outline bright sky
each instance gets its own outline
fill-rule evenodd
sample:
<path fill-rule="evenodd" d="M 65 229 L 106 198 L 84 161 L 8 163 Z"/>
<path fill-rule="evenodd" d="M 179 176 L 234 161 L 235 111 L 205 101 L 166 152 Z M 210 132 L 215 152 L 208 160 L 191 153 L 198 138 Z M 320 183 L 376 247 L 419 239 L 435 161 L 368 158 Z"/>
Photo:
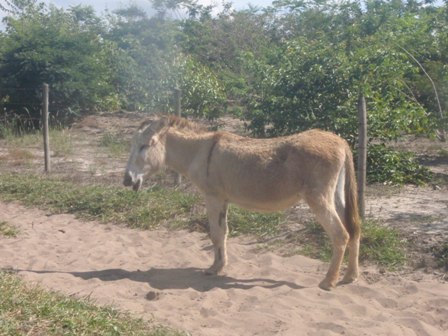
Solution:
<path fill-rule="evenodd" d="M 59 7 L 69 8 L 71 6 L 75 6 L 80 4 L 93 6 L 92 7 L 96 10 L 97 14 L 101 14 L 106 10 L 113 11 L 113 10 L 125 7 L 129 4 L 135 4 L 144 9 L 150 9 L 151 5 L 149 0 L 40 0 L 39 2 L 51 3 Z M 249 4 L 256 7 L 265 7 L 269 6 L 272 2 L 272 0 L 227 0 L 225 1 L 233 3 L 234 8 L 238 10 L 248 8 Z M 218 5 L 223 2 L 220 0 L 199 0 L 198 3 L 206 5 L 211 4 Z M 0 19 L 5 14 L 0 10 Z M 1 3 L 4 0 L 0 0 Z"/>

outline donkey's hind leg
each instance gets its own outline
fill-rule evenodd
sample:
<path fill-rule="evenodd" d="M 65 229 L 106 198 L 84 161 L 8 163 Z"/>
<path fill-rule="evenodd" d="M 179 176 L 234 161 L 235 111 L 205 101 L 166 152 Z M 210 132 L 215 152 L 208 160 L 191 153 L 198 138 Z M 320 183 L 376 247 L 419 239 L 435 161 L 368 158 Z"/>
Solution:
<path fill-rule="evenodd" d="M 332 257 L 330 262 L 330 266 L 325 278 L 320 282 L 319 287 L 325 290 L 329 290 L 336 285 L 339 276 L 339 272 L 342 262 L 349 237 L 348 233 L 344 227 L 335 208 L 334 203 L 330 197 L 321 196 L 314 198 L 307 198 L 307 202 L 315 215 L 318 222 L 321 224 L 328 235 L 332 243 Z"/>
<path fill-rule="evenodd" d="M 206 196 L 206 208 L 209 221 L 209 234 L 213 244 L 214 250 L 214 261 L 211 267 L 206 272 L 206 274 L 218 274 L 223 269 L 227 262 L 226 240 L 228 231 L 227 220 L 227 212 L 228 206 L 227 202 L 223 201 L 211 196 Z"/>
<path fill-rule="evenodd" d="M 359 266 L 358 262 L 359 256 L 360 234 L 358 232 L 350 236 L 347 247 L 348 247 L 348 267 L 345 274 L 343 279 L 341 280 L 340 284 L 345 284 L 354 282 L 358 279 L 359 273 Z M 335 203 L 337 212 L 340 218 L 344 225 L 344 227 L 347 220 L 346 215 L 346 209 L 344 189 L 340 188 L 340 184 L 338 182 L 338 187 L 335 193 Z"/>

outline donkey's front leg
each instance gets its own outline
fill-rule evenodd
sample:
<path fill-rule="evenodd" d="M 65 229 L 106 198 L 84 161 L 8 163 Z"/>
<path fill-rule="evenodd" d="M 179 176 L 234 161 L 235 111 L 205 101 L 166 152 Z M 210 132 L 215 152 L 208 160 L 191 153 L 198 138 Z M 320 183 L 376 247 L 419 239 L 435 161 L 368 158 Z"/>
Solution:
<path fill-rule="evenodd" d="M 210 268 L 206 272 L 206 274 L 218 274 L 224 267 L 227 263 L 226 240 L 228 231 L 227 220 L 227 212 L 228 206 L 227 202 L 211 196 L 206 196 L 206 208 L 209 221 L 209 234 L 214 247 L 214 262 Z"/>

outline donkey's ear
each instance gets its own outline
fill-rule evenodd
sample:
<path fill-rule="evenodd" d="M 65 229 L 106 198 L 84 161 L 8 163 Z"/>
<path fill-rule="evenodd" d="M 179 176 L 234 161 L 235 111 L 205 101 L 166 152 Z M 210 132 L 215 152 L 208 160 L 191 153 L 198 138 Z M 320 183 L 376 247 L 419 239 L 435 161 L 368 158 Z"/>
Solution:
<path fill-rule="evenodd" d="M 156 144 L 159 140 L 157 135 L 155 135 L 152 137 L 151 138 L 149 142 L 149 146 L 152 146 Z"/>

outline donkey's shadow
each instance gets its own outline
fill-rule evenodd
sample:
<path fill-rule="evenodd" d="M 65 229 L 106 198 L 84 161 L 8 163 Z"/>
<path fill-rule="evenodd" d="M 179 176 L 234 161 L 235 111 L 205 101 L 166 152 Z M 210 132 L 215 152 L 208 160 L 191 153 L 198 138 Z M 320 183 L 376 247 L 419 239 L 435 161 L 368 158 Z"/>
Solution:
<path fill-rule="evenodd" d="M 191 288 L 197 291 L 205 292 L 215 288 L 228 289 L 232 288 L 243 289 L 249 289 L 254 287 L 273 288 L 285 286 L 295 289 L 301 289 L 306 288 L 292 282 L 275 280 L 263 278 L 243 279 L 238 279 L 224 275 L 216 276 L 206 275 L 202 269 L 196 268 L 174 268 L 170 269 L 156 268 L 151 268 L 146 271 L 137 270 L 131 271 L 119 269 L 107 269 L 94 271 L 76 272 L 43 271 L 31 270 L 25 271 L 42 274 L 49 273 L 66 273 L 82 279 L 87 280 L 96 278 L 102 281 L 114 281 L 124 279 L 128 279 L 132 281 L 139 282 L 148 283 L 152 288 L 161 290 L 174 289 L 186 289 Z"/>

